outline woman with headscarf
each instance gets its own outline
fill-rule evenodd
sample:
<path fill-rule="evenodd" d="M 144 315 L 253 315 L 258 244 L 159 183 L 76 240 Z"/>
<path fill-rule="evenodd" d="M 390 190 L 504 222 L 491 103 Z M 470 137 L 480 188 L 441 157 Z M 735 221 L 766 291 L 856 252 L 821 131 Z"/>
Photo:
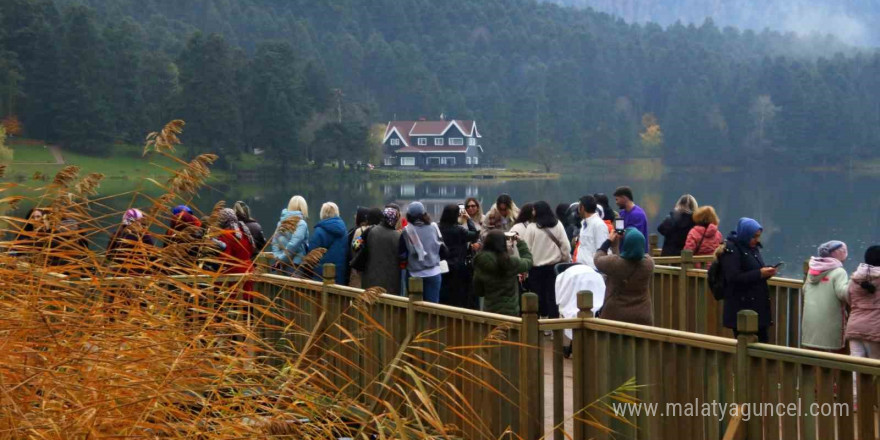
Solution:
<path fill-rule="evenodd" d="M 658 227 L 658 232 L 665 238 L 660 256 L 676 256 L 680 255 L 682 250 L 685 246 L 688 235 L 691 230 L 695 225 L 693 218 L 693 213 L 697 210 L 698 206 L 697 202 L 694 197 L 689 194 L 685 194 L 679 198 L 673 210 L 669 215 Z"/>
<path fill-rule="evenodd" d="M 154 245 L 154 241 L 148 230 L 148 227 L 143 224 L 145 217 L 142 211 L 133 207 L 125 211 L 122 217 L 122 223 L 110 240 L 107 249 L 107 258 L 114 264 L 118 265 L 123 273 L 146 273 L 149 269 L 152 253 L 149 249 Z"/>
<path fill-rule="evenodd" d="M 651 257 L 645 253 L 645 236 L 638 230 L 631 227 L 625 230 L 619 255 L 609 255 L 609 249 L 620 241 L 620 235 L 613 231 L 595 254 L 594 261 L 598 271 L 606 275 L 606 288 L 603 305 L 599 316 L 600 318 L 645 325 L 653 325 L 653 318 L 650 286 L 653 275 L 654 263 Z"/>
<path fill-rule="evenodd" d="M 251 256 L 253 252 L 253 240 L 247 227 L 240 222 L 234 210 L 230 208 L 223 208 L 217 212 L 217 227 L 221 230 L 216 239 L 222 243 L 222 252 L 219 257 L 220 263 L 219 272 L 225 274 L 249 273 L 251 266 Z"/>
<path fill-rule="evenodd" d="M 849 342 L 850 354 L 853 356 L 880 359 L 880 296 L 878 292 L 880 288 L 880 246 L 876 245 L 868 248 L 865 254 L 864 259 L 850 279 L 848 290 L 848 299 L 852 310 L 846 326 L 846 338 Z"/>
<path fill-rule="evenodd" d="M 386 207 L 382 213 L 382 219 L 378 226 L 371 228 L 366 241 L 361 244 L 368 247 L 366 267 L 362 275 L 361 282 L 363 288 L 376 287 L 384 288 L 390 295 L 399 295 L 401 291 L 401 282 L 399 256 L 399 247 L 401 232 L 397 230 L 399 219 L 399 211 L 393 207 Z"/>
<path fill-rule="evenodd" d="M 172 216 L 169 222 L 169 227 L 165 234 L 165 246 L 168 251 L 166 255 L 167 259 L 166 267 L 176 273 L 175 268 L 184 267 L 189 267 L 195 264 L 199 256 L 203 243 L 204 231 L 202 222 L 193 213 L 191 208 L 185 205 L 179 205 L 172 209 Z"/>
<path fill-rule="evenodd" d="M 756 220 L 749 218 L 741 218 L 737 224 L 736 230 L 728 235 L 724 249 L 719 252 L 718 259 L 725 282 L 723 320 L 723 325 L 733 330 L 734 337 L 738 336 L 737 328 L 737 313 L 743 310 L 753 310 L 759 315 L 758 336 L 760 342 L 769 342 L 768 329 L 772 322 L 769 294 L 768 279 L 776 275 L 777 268 L 766 266 L 760 251 L 761 247 L 760 239 L 764 229 Z"/>
<path fill-rule="evenodd" d="M 256 257 L 266 247 L 267 241 L 263 232 L 262 227 L 258 221 L 252 217 L 249 206 L 244 201 L 236 201 L 233 207 L 233 209 L 239 222 L 240 222 L 248 229 L 253 240 L 253 257 Z"/>
<path fill-rule="evenodd" d="M 811 257 L 806 281 L 803 288 L 802 332 L 802 346 L 808 348 L 841 353 L 845 346 L 843 335 L 846 316 L 848 277 L 843 265 L 848 255 L 847 245 L 840 241 L 830 241 L 819 246 L 817 256 Z"/>

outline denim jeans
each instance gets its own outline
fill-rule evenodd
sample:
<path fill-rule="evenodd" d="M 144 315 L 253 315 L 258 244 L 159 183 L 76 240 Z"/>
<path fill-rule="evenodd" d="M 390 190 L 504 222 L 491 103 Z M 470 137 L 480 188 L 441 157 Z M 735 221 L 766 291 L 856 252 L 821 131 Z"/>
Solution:
<path fill-rule="evenodd" d="M 422 278 L 423 282 L 423 298 L 425 302 L 439 303 L 440 292 L 441 288 L 442 280 L 442 275 L 437 275 L 429 277 Z"/>

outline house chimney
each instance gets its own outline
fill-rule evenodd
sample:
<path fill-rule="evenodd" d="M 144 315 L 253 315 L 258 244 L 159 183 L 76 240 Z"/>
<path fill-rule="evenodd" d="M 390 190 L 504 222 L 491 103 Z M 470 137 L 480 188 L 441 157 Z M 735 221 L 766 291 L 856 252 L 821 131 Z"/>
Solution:
<path fill-rule="evenodd" d="M 445 113 L 441 113 L 440 116 L 440 120 L 442 121 L 446 121 L 446 117 Z"/>

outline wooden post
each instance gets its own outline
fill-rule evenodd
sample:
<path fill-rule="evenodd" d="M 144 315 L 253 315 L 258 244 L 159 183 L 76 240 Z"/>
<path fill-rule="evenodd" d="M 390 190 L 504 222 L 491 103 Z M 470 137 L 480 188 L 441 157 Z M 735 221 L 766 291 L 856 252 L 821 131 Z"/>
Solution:
<path fill-rule="evenodd" d="M 587 377 L 588 375 L 587 369 L 590 362 L 595 360 L 588 354 L 587 345 L 587 330 L 582 324 L 573 330 L 573 410 L 576 415 L 574 422 L 574 439 L 578 440 L 587 439 L 587 425 L 577 419 L 588 419 L 577 411 L 584 409 L 596 393 L 597 381 Z M 592 291 L 582 291 L 577 294 L 578 318 L 592 318 L 593 296 Z"/>
<path fill-rule="evenodd" d="M 648 238 L 649 242 L 650 255 L 654 257 L 661 255 L 661 249 L 659 249 L 659 236 L 655 233 L 651 233 Z"/>
<path fill-rule="evenodd" d="M 527 440 L 536 440 L 542 437 L 544 417 L 543 412 L 544 390 L 543 355 L 540 345 L 540 333 L 538 323 L 538 295 L 527 292 L 521 295 L 522 326 L 520 337 L 522 346 L 520 350 L 520 393 L 519 397 L 520 423 L 520 435 Z"/>
<path fill-rule="evenodd" d="M 685 331 L 693 331 L 688 326 L 688 284 L 688 270 L 693 269 L 693 252 L 689 250 L 683 250 L 681 254 L 681 265 L 679 271 L 677 307 L 678 321 L 676 324 L 678 330 Z M 705 314 L 698 314 L 696 316 L 705 316 Z"/>
<path fill-rule="evenodd" d="M 409 279 L 408 284 L 407 295 L 409 299 L 409 302 L 407 306 L 406 323 L 407 336 L 414 337 L 416 332 L 415 303 L 423 301 L 423 279 L 414 277 Z"/>
<path fill-rule="evenodd" d="M 752 386 L 750 374 L 750 358 L 748 354 L 748 348 L 749 344 L 756 343 L 758 339 L 756 334 L 758 330 L 758 315 L 755 311 L 749 310 L 742 310 L 737 315 L 737 329 L 738 333 L 737 340 L 735 388 L 736 403 L 739 405 L 749 405 L 752 401 L 751 390 Z M 749 421 L 743 420 L 741 423 L 746 425 L 749 438 L 756 439 L 760 439 L 761 427 L 761 422 L 758 420 Z"/>

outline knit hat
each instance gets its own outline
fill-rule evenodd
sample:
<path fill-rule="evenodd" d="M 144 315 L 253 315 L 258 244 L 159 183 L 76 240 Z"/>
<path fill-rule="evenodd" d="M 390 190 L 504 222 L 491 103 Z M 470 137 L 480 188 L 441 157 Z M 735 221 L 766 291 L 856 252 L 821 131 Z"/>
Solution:
<path fill-rule="evenodd" d="M 880 267 L 880 245 L 875 245 L 868 248 L 865 254 L 865 263 L 872 266 Z"/>
<path fill-rule="evenodd" d="M 384 225 L 391 229 L 395 229 L 399 219 L 399 212 L 397 208 L 391 207 L 386 207 L 383 212 L 384 222 L 383 220 Z"/>
<path fill-rule="evenodd" d="M 172 209 L 172 214 L 174 215 L 178 215 L 182 212 L 187 212 L 185 213 L 193 214 L 192 210 L 189 206 L 180 204 Z"/>
<path fill-rule="evenodd" d="M 140 221 L 144 216 L 143 212 L 136 208 L 131 208 L 124 212 L 122 219 L 122 223 L 125 225 L 130 225 L 135 222 Z"/>
<path fill-rule="evenodd" d="M 407 208 L 407 216 L 413 217 L 415 218 L 423 216 L 427 212 L 424 206 L 421 202 L 415 201 L 409 204 Z"/>
<path fill-rule="evenodd" d="M 848 250 L 846 245 L 843 241 L 833 240 L 822 244 L 817 248 L 818 256 L 827 258 L 829 257 L 834 258 L 842 262 L 846 260 L 848 256 Z"/>

